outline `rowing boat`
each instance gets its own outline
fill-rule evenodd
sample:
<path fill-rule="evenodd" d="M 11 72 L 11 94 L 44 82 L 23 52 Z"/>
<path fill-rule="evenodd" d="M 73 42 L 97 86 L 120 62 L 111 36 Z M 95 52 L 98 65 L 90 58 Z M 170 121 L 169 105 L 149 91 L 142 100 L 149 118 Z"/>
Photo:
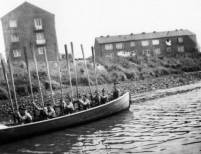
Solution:
<path fill-rule="evenodd" d="M 125 94 L 116 99 L 104 104 L 85 110 L 67 115 L 62 116 L 51 119 L 40 121 L 30 123 L 26 124 L 18 125 L 7 127 L 0 129 L 0 144 L 2 144 L 13 141 L 18 140 L 32 136 L 33 136 L 49 132 L 51 131 L 60 129 L 70 127 L 77 125 L 78 125 L 92 121 L 107 117 L 114 114 L 118 113 L 129 108 L 130 107 L 129 92 L 126 92 Z"/>

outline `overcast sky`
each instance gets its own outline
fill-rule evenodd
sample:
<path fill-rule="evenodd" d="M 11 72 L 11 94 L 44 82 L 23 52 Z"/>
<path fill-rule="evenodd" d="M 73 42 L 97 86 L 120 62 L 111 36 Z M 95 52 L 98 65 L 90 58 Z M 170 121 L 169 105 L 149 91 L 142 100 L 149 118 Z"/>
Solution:
<path fill-rule="evenodd" d="M 55 14 L 57 37 L 59 49 L 60 52 L 64 52 L 64 43 L 74 42 L 75 46 L 75 53 L 77 57 L 81 57 L 80 42 L 84 45 L 87 57 L 91 55 L 90 46 L 94 44 L 95 37 L 103 35 L 115 35 L 135 33 L 158 31 L 165 31 L 179 29 L 189 29 L 197 34 L 198 43 L 201 43 L 201 0 L 29 0 L 27 1 Z M 25 1 L 23 0 L 0 0 L 0 17 L 1 17 Z M 5 48 L 3 39 L 2 26 L 0 26 L 0 52 L 4 52 Z"/>

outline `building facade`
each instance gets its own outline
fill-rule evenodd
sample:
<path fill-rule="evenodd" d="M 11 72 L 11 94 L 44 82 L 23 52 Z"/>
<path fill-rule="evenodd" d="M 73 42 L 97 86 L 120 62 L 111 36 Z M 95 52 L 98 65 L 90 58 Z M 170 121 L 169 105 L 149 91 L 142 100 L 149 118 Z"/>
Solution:
<path fill-rule="evenodd" d="M 55 61 L 58 53 L 58 49 L 56 33 L 55 24 L 55 16 L 51 13 L 29 3 L 25 2 L 1 18 L 5 45 L 6 54 L 7 58 L 9 56 L 12 61 L 24 60 L 23 48 L 26 47 L 27 51 L 28 58 L 33 61 L 33 57 L 31 51 L 33 50 L 38 60 L 44 60 L 44 52 L 46 49 L 48 60 L 51 61 Z"/>
<path fill-rule="evenodd" d="M 197 51 L 197 46 L 196 35 L 188 30 L 183 30 L 182 29 L 178 30 L 161 32 L 144 33 L 138 34 L 123 35 L 113 36 L 103 36 L 95 38 L 95 43 L 94 47 L 95 49 L 96 57 L 111 58 L 118 56 L 127 57 L 134 57 L 138 55 L 143 55 L 148 57 L 153 56 L 171 55 L 173 56 L 177 54 L 191 53 Z"/>

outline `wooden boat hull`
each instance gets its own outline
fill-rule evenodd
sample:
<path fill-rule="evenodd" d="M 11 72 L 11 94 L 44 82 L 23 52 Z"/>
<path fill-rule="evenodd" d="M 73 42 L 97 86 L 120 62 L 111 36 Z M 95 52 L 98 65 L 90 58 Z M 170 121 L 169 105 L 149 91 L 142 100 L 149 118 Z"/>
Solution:
<path fill-rule="evenodd" d="M 40 134 L 59 129 L 70 127 L 92 121 L 109 116 L 116 113 L 120 112 L 129 108 L 130 106 L 129 95 L 129 91 L 122 96 L 117 99 L 102 105 L 96 107 L 90 108 L 90 109 L 78 112 L 69 115 L 61 116 L 56 118 L 40 121 L 27 124 L 20 125 L 9 127 L 5 129 L 1 129 L 0 132 L 0 144 L 2 144 L 6 143 L 10 141 L 18 140 L 24 138 L 35 135 Z"/>

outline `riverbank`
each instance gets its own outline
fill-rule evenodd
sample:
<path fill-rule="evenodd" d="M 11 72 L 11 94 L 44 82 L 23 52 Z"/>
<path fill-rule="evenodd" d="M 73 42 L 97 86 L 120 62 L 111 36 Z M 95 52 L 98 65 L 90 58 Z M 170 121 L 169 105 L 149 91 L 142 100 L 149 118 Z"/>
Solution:
<path fill-rule="evenodd" d="M 156 78 L 148 78 L 144 80 L 134 81 L 124 82 L 120 82 L 119 87 L 120 91 L 122 92 L 126 91 L 130 91 L 131 95 L 133 96 L 132 99 L 136 99 L 136 102 L 152 99 L 154 98 L 151 93 L 150 94 L 148 98 L 143 96 L 143 93 L 153 92 L 157 90 L 161 91 L 161 89 L 165 89 L 175 87 L 197 83 L 201 78 L 201 72 L 194 72 L 190 73 L 176 74 L 164 76 Z M 10 109 L 9 102 L 7 101 L 1 101 L 0 106 L 0 121 L 10 116 L 11 111 Z M 28 110 L 33 111 L 33 105 L 31 104 L 31 100 L 30 96 L 27 96 L 23 97 L 18 97 L 19 105 L 22 105 L 27 106 Z M 106 84 L 98 86 L 100 91 L 101 91 L 103 87 L 110 96 L 113 86 L 113 84 Z M 79 91 L 81 94 L 85 94 L 89 93 L 89 88 L 86 86 L 82 86 L 78 87 Z M 59 103 L 59 100 L 61 96 L 59 90 L 56 90 L 54 96 L 56 103 Z M 35 94 L 35 97 L 36 103 L 40 105 L 40 99 L 39 94 Z M 46 101 L 50 100 L 50 96 L 48 91 L 44 97 Z M 64 95 L 66 95 L 70 93 L 70 89 L 66 88 L 65 90 L 64 88 Z M 95 86 L 92 86 L 92 90 L 94 93 L 95 89 Z M 170 93 L 165 93 L 164 97 L 168 94 L 174 94 L 174 92 Z M 137 99 L 134 97 L 140 96 L 142 96 Z M 75 86 L 74 88 L 74 95 L 75 93 Z M 164 94 L 159 95 L 162 97 L 163 95 Z"/>

